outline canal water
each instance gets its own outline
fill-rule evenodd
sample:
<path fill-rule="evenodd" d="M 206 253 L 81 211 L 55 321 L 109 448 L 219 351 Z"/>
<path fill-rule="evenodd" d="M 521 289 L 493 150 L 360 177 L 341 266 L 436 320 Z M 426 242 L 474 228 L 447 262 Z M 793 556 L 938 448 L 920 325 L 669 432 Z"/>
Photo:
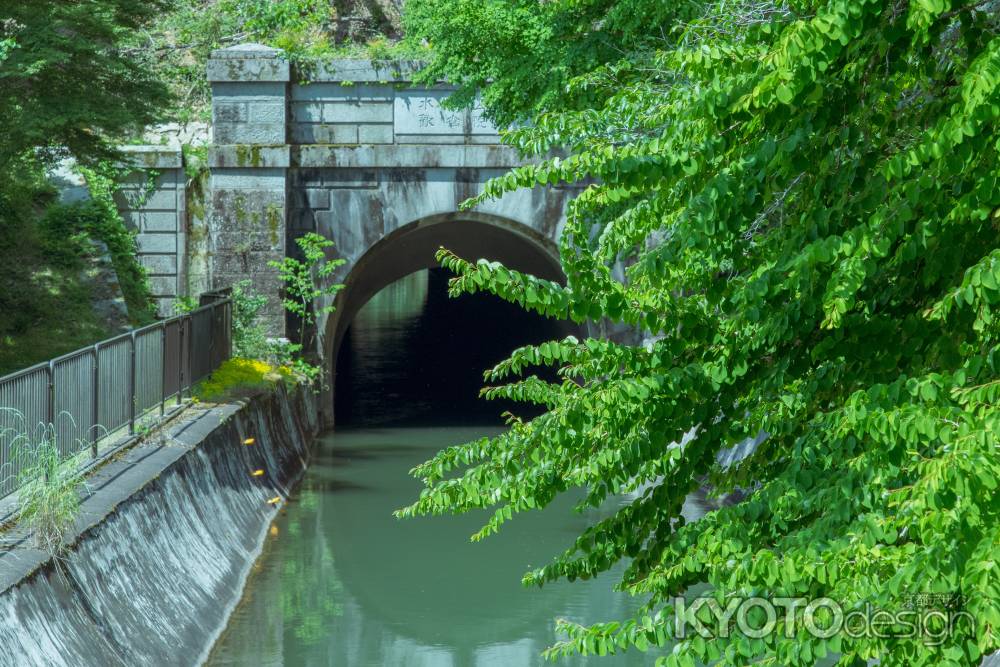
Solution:
<path fill-rule="evenodd" d="M 572 658 L 545 664 L 540 653 L 557 639 L 555 624 L 557 617 L 584 623 L 624 618 L 637 602 L 611 590 L 619 570 L 590 581 L 560 582 L 539 589 L 522 587 L 520 575 L 565 549 L 586 526 L 600 518 L 598 511 L 582 515 L 572 511 L 572 498 L 563 499 L 543 512 L 529 512 L 515 519 L 499 534 L 477 544 L 468 539 L 484 522 L 486 514 L 397 520 L 390 513 L 415 499 L 421 487 L 406 472 L 442 448 L 500 431 L 500 406 L 476 398 L 483 369 L 504 357 L 514 346 L 561 335 L 555 326 L 487 297 L 447 299 L 444 276 L 434 271 L 414 274 L 383 290 L 357 315 L 338 358 L 337 431 L 322 436 L 302 485 L 272 527 L 265 549 L 250 578 L 243 599 L 209 660 L 209 665 L 472 667 L 552 664 L 625 666 L 653 664 L 654 655 L 637 653 L 609 658 Z"/>

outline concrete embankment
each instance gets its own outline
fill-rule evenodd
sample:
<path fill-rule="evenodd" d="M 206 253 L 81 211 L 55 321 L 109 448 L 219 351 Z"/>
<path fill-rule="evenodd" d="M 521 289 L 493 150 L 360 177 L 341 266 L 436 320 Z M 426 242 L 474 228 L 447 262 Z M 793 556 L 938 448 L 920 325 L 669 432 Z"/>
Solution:
<path fill-rule="evenodd" d="M 202 662 L 226 623 L 278 507 L 305 468 L 309 443 L 318 430 L 314 396 L 305 390 L 261 396 L 242 404 L 190 410 L 151 442 L 134 447 L 90 477 L 71 549 L 57 561 L 30 547 L 29 540 L 9 545 L 0 555 L 0 665 L 24 666 L 35 665 L 190 665 Z"/>

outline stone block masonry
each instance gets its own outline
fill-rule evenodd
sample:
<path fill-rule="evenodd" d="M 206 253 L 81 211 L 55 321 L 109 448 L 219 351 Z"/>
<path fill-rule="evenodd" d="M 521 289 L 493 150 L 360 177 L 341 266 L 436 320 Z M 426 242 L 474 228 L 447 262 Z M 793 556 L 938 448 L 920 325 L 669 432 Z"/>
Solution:
<path fill-rule="evenodd" d="M 485 117 L 481 108 L 457 111 L 444 108 L 443 103 L 451 91 L 446 88 L 412 88 L 409 79 L 409 70 L 379 70 L 362 67 L 355 61 L 334 61 L 315 74 L 309 83 L 293 85 L 290 90 L 291 126 L 290 134 L 294 144 L 493 144 L 500 142 L 497 130 Z"/>
<path fill-rule="evenodd" d="M 499 134 L 480 109 L 451 110 L 444 105 L 450 89 L 442 85 L 413 86 L 416 64 L 337 60 L 296 70 L 277 49 L 250 44 L 214 51 L 206 72 L 212 88 L 213 144 L 208 152 L 209 182 L 192 189 L 204 195 L 185 209 L 184 177 L 178 152 L 169 154 L 161 148 L 136 149 L 136 162 L 156 163 L 161 173 L 154 189 L 138 198 L 139 183 L 129 184 L 120 201 L 124 216 L 137 231 L 141 258 L 165 315 L 176 295 L 199 296 L 188 289 L 223 288 L 246 279 L 269 300 L 263 317 L 272 336 L 286 333 L 280 280 L 271 263 L 298 252 L 294 240 L 310 230 L 336 241 L 333 254 L 348 261 L 333 279 L 343 282 L 367 252 L 401 230 L 414 224 L 462 217 L 461 202 L 480 193 L 486 181 L 522 163 L 516 150 L 499 144 Z M 482 204 L 475 212 L 546 244 L 558 239 L 568 193 L 557 187 L 538 187 Z"/>
<path fill-rule="evenodd" d="M 304 193 L 298 191 L 293 173 L 299 168 L 300 148 L 317 147 L 321 152 L 303 159 L 313 165 L 325 146 L 384 146 L 388 152 L 379 156 L 378 166 L 391 167 L 410 158 L 405 150 L 397 156 L 392 149 L 410 146 L 497 143 L 497 130 L 482 120 L 481 110 L 453 111 L 441 107 L 448 88 L 411 89 L 413 64 L 399 63 L 387 68 L 368 61 L 339 60 L 318 65 L 299 75 L 278 50 L 250 44 L 215 51 L 208 65 L 208 78 L 212 86 L 214 143 L 208 160 L 212 172 L 208 227 L 211 240 L 211 286 L 217 289 L 248 278 L 261 292 L 276 298 L 281 288 L 276 272 L 268 263 L 296 251 L 292 238 L 317 227 L 311 211 L 331 219 L 318 227 L 329 228 L 337 212 L 356 211 L 359 200 L 351 194 L 378 187 L 375 168 L 340 170 L 340 183 L 325 183 Z M 271 334 L 284 334 L 284 317 L 277 298 L 271 299 L 264 316 Z M 338 239 L 368 239 L 363 220 L 352 220 L 334 236 Z M 306 206 L 290 206 L 290 199 L 305 197 Z M 346 190 L 331 199 L 329 188 Z M 454 196 L 449 196 L 447 205 L 454 207 Z M 408 168 L 434 165 L 406 164 Z"/>
<path fill-rule="evenodd" d="M 249 279 L 257 291 L 270 297 L 261 315 L 271 335 L 284 335 L 284 315 L 279 296 L 281 287 L 277 271 L 268 263 L 284 258 L 286 249 L 287 172 L 290 165 L 288 139 L 288 95 L 290 67 L 280 51 L 259 45 L 244 45 L 214 52 L 208 67 L 208 78 L 212 86 L 214 142 L 208 158 L 211 171 L 208 225 L 212 258 L 211 285 L 215 290 Z"/>
<path fill-rule="evenodd" d="M 135 169 L 124 178 L 115 196 L 115 200 L 126 226 L 136 232 L 139 262 L 148 272 L 150 289 L 157 304 L 158 315 L 165 316 L 172 314 L 174 301 L 185 292 L 186 202 L 185 177 L 180 149 L 158 146 L 128 146 L 121 148 L 124 155 L 124 166 Z"/>

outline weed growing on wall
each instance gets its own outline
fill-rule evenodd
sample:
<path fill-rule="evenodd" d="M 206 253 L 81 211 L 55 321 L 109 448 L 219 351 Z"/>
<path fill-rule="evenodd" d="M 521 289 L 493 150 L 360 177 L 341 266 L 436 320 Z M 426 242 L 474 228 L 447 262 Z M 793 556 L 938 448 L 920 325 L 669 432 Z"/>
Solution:
<path fill-rule="evenodd" d="M 235 356 L 248 359 L 262 359 L 266 357 L 268 352 L 268 341 L 266 333 L 260 319 L 260 314 L 267 302 L 267 298 L 254 291 L 251 280 L 242 280 L 232 286 L 231 296 L 233 303 L 233 346 Z"/>
<path fill-rule="evenodd" d="M 243 360 L 260 361 L 287 370 L 313 384 L 322 377 L 322 368 L 311 364 L 302 357 L 303 346 L 283 338 L 268 338 L 259 314 L 267 303 L 267 298 L 254 290 L 250 280 L 244 280 L 233 285 L 231 296 L 233 303 L 233 345 L 235 357 Z"/>
<path fill-rule="evenodd" d="M 69 534 L 79 512 L 81 479 L 72 460 L 61 460 L 54 437 L 50 437 L 30 449 L 32 462 L 21 474 L 22 483 L 18 493 L 19 507 L 18 518 L 31 532 L 35 545 L 51 554 L 56 555 L 65 551 Z"/>
<path fill-rule="evenodd" d="M 172 305 L 173 311 L 175 315 L 187 314 L 198 308 L 198 302 L 195 298 L 188 296 L 180 296 L 175 299 Z"/>
<path fill-rule="evenodd" d="M 272 261 L 268 264 L 278 270 L 280 278 L 284 284 L 284 294 L 283 305 L 287 312 L 293 315 L 299 323 L 298 341 L 307 349 L 312 349 L 309 344 L 314 338 L 313 330 L 319 318 L 334 312 L 333 299 L 344 286 L 332 282 L 332 277 L 337 268 L 345 264 L 343 259 L 327 259 L 325 251 L 333 246 L 333 242 L 318 234 L 310 232 L 295 240 L 303 258 L 286 257 L 279 261 Z"/>

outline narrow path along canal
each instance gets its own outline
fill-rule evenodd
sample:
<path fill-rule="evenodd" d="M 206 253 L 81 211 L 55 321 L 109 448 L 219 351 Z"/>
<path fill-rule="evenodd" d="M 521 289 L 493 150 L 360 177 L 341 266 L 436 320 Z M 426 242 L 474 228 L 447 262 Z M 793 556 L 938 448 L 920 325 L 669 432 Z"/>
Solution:
<path fill-rule="evenodd" d="M 476 399 L 482 369 L 503 358 L 514 346 L 559 335 L 550 325 L 487 297 L 446 298 L 445 276 L 433 271 L 411 275 L 380 292 L 355 318 L 338 360 L 338 429 L 322 437 L 302 485 L 272 528 L 267 545 L 247 585 L 245 596 L 210 658 L 209 665 L 472 667 L 542 665 L 541 652 L 555 641 L 555 618 L 587 622 L 623 618 L 637 602 L 611 590 L 619 570 L 592 581 L 560 582 L 540 589 L 521 586 L 521 575 L 565 549 L 581 531 L 601 515 L 574 513 L 572 498 L 563 498 L 544 511 L 522 514 L 497 535 L 475 544 L 468 539 L 483 523 L 486 514 L 397 520 L 390 512 L 413 501 L 421 488 L 407 471 L 443 447 L 499 431 L 501 406 Z M 615 658 L 570 658 L 555 665 L 650 665 L 654 657 L 637 653 Z"/>

